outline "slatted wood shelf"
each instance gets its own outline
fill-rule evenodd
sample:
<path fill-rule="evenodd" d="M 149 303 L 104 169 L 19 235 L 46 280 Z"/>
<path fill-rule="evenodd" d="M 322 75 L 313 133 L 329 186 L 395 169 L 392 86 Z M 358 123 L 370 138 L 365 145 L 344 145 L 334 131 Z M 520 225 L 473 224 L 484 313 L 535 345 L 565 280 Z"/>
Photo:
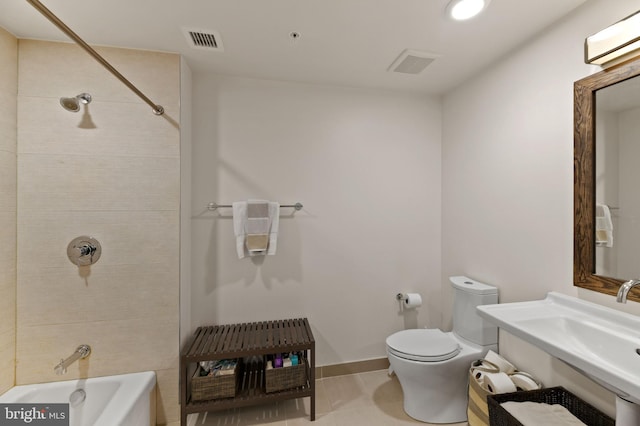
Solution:
<path fill-rule="evenodd" d="M 181 424 L 186 425 L 187 414 L 261 404 L 267 402 L 306 397 L 310 397 L 310 420 L 315 421 L 315 341 L 307 318 L 199 327 L 183 348 L 180 359 L 181 389 Z M 205 401 L 192 401 L 190 397 L 190 374 L 198 362 L 202 361 L 237 358 L 243 358 L 289 352 L 303 352 L 308 365 L 307 382 L 304 386 L 272 393 L 265 393 L 264 370 L 262 363 L 248 363 L 241 372 L 237 397 Z"/>

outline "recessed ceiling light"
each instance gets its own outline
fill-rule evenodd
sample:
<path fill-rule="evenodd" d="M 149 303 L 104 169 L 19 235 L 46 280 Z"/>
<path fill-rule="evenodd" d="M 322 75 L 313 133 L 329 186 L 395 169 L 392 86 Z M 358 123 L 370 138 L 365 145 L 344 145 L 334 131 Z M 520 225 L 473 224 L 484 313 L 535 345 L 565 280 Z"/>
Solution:
<path fill-rule="evenodd" d="M 447 7 L 447 15 L 454 20 L 467 20 L 477 15 L 485 9 L 491 1 L 489 0 L 451 0 Z"/>

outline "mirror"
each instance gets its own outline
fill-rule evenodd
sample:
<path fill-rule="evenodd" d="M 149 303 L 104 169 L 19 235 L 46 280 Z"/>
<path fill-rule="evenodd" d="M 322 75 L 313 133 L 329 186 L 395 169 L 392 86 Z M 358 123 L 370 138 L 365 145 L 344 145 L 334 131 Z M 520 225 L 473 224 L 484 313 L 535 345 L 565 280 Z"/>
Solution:
<path fill-rule="evenodd" d="M 618 223 L 623 210 L 616 210 L 620 200 L 616 191 L 611 190 L 611 184 L 602 180 L 604 171 L 617 180 L 619 171 L 612 175 L 612 169 L 618 169 L 618 164 L 609 164 L 597 172 L 596 163 L 600 160 L 605 164 L 606 158 L 601 158 L 609 148 L 605 142 L 596 141 L 596 136 L 603 136 L 605 127 L 603 123 L 607 113 L 596 109 L 597 99 L 601 105 L 605 105 L 615 98 L 612 92 L 619 92 L 619 83 L 627 82 L 640 74 L 640 59 L 623 63 L 587 77 L 574 83 L 574 285 L 607 294 L 615 295 L 623 281 L 633 278 L 640 278 L 640 271 L 634 272 L 633 276 L 624 276 L 625 270 L 612 267 L 613 251 L 611 247 L 596 247 L 596 203 L 611 203 L 614 222 Z M 635 289 L 628 295 L 630 300 L 640 301 L 640 290 Z M 600 127 L 596 130 L 596 111 L 600 119 Z M 625 251 L 622 246 L 614 243 L 619 253 Z M 626 253 L 633 256 L 638 252 L 638 248 L 631 253 Z M 597 145 L 601 159 L 596 156 Z M 610 94 L 604 90 L 608 88 L 612 89 Z M 636 186 L 637 180 L 630 185 Z M 599 92 L 602 99 L 597 98 Z M 596 195 L 596 187 L 600 191 Z M 599 263 L 597 267 L 596 257 Z"/>
<path fill-rule="evenodd" d="M 637 140 L 640 133 L 640 77 L 628 79 L 597 91 L 595 101 L 595 217 L 596 236 L 595 261 L 595 274 L 609 277 L 632 278 L 640 277 L 640 264 L 637 259 L 640 248 L 640 228 L 637 223 L 640 216 L 640 198 L 637 188 L 640 177 L 640 169 L 637 161 L 640 157 L 640 144 Z"/>

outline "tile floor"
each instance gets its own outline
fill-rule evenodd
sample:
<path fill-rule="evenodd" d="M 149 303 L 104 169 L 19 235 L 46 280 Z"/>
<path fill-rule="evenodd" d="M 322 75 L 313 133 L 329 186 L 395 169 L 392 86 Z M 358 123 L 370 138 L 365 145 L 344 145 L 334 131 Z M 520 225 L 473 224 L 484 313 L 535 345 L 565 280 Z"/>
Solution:
<path fill-rule="evenodd" d="M 319 426 L 384 426 L 407 425 L 427 425 L 411 418 L 405 414 L 402 405 L 402 390 L 395 376 L 389 377 L 386 370 L 325 378 L 316 381 L 316 422 L 309 422 L 309 397 L 260 406 L 210 413 L 189 415 L 188 426 L 242 426 L 249 425 L 296 426 L 305 424 Z M 466 426 L 467 422 L 449 426 Z"/>

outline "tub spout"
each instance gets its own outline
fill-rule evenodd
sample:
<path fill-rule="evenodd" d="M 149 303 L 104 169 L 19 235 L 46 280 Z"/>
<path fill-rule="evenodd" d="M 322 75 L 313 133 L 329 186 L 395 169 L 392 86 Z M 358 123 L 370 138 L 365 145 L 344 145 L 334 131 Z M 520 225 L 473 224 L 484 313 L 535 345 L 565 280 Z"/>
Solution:
<path fill-rule="evenodd" d="M 73 363 L 79 359 L 83 359 L 90 355 L 91 349 L 89 345 L 84 344 L 77 347 L 75 351 L 72 355 L 65 359 L 61 359 L 60 363 L 54 367 L 55 373 L 59 375 L 67 373 L 67 368 Z"/>

